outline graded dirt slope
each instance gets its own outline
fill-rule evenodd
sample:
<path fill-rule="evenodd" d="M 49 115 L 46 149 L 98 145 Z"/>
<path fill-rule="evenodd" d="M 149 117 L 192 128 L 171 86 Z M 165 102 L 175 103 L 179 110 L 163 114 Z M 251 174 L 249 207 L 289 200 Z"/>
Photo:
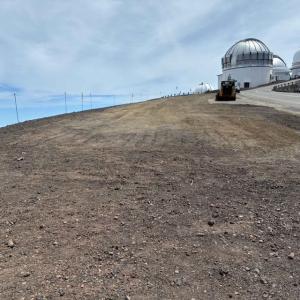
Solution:
<path fill-rule="evenodd" d="M 209 95 L 172 98 L 99 111 L 88 112 L 37 121 L 0 129 L 0 299 L 259 299 L 300 299 L 300 293 L 299 205 L 300 185 L 300 118 L 265 107 L 208 104 Z"/>

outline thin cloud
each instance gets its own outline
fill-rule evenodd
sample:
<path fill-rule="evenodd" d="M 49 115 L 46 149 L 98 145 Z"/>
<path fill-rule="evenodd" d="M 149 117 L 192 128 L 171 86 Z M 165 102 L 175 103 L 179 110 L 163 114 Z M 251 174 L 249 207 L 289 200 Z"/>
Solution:
<path fill-rule="evenodd" d="M 201 81 L 216 85 L 216 76 L 220 71 L 220 58 L 234 42 L 247 37 L 256 37 L 261 39 L 275 52 L 284 58 L 290 66 L 293 53 L 299 48 L 300 20 L 296 8 L 299 1 L 293 0 L 286 2 L 275 0 L 271 4 L 255 0 L 250 2 L 245 0 L 226 3 L 220 0 L 208 1 L 191 0 L 181 1 L 167 0 L 163 1 L 113 0 L 94 1 L 90 0 L 68 0 L 64 1 L 54 0 L 2 0 L 0 4 L 0 81 L 27 91 L 41 90 L 59 93 L 66 91 L 79 94 L 83 91 L 103 94 L 107 93 L 126 94 L 133 92 L 142 93 L 168 92 L 178 85 L 184 89 L 192 88 Z"/>

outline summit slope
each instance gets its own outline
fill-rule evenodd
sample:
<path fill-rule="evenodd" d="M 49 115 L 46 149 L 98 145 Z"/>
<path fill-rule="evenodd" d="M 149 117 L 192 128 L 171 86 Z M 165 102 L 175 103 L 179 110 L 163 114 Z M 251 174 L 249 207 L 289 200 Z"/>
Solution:
<path fill-rule="evenodd" d="M 300 155 L 300 118 L 271 108 L 246 105 L 213 105 L 208 103 L 209 95 L 170 98 L 108 109 L 68 115 L 25 123 L 0 129 L 0 299 L 7 299 L 134 299 L 269 299 L 299 299 L 300 271 L 299 235 Z"/>

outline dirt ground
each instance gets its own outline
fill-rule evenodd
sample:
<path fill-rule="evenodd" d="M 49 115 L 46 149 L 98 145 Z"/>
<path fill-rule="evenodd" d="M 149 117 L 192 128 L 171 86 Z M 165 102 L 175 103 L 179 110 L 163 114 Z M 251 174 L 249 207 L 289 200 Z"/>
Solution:
<path fill-rule="evenodd" d="M 300 204 L 300 117 L 263 107 L 244 105 L 209 104 L 207 100 L 211 95 L 173 98 L 114 108 L 74 114 L 25 123 L 0 129 L 0 299 L 196 299 L 300 299 Z"/>

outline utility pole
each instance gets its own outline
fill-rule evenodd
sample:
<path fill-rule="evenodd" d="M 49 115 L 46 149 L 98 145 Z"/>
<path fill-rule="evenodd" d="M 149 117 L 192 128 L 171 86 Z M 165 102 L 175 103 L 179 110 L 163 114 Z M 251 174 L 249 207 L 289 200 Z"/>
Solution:
<path fill-rule="evenodd" d="M 17 104 L 16 93 L 14 93 L 14 97 L 15 105 L 16 113 L 17 121 L 19 124 L 19 119 L 18 108 Z"/>
<path fill-rule="evenodd" d="M 66 91 L 64 95 L 65 105 L 65 113 L 67 113 L 67 98 Z"/>
<path fill-rule="evenodd" d="M 82 112 L 83 110 L 83 92 L 81 96 L 82 108 Z"/>

